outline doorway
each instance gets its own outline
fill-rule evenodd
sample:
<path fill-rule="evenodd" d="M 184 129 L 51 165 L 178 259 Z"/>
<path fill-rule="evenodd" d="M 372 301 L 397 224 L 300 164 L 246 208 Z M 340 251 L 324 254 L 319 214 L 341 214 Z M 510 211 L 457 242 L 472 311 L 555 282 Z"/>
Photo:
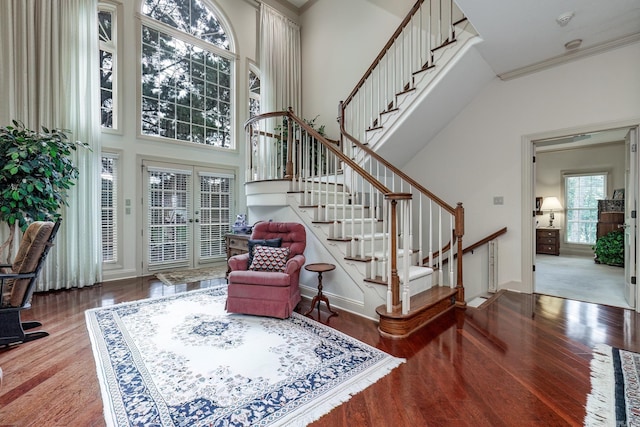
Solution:
<path fill-rule="evenodd" d="M 145 160 L 142 164 L 143 200 L 143 217 L 144 253 L 143 270 L 147 273 L 162 270 L 187 267 L 192 268 L 223 260 L 226 256 L 224 237 L 230 230 L 234 180 L 234 175 L 207 168 Z"/>
<path fill-rule="evenodd" d="M 533 264 L 535 268 L 531 289 L 537 293 L 627 308 L 634 308 L 635 296 L 628 293 L 635 288 L 628 279 L 635 275 L 635 262 L 627 262 L 625 268 L 595 263 L 593 249 L 596 239 L 596 226 L 600 234 L 598 199 L 612 199 L 615 191 L 626 190 L 627 210 L 624 201 L 620 204 L 621 210 L 628 211 L 619 233 L 626 231 L 625 239 L 632 242 L 632 247 L 625 245 L 625 252 L 634 252 L 635 248 L 635 221 L 630 214 L 636 201 L 635 183 L 637 176 L 635 169 L 629 166 L 638 163 L 635 151 L 630 155 L 630 143 L 624 139 L 636 128 L 622 128 L 541 139 L 532 141 L 535 160 L 533 171 L 533 193 L 537 199 L 551 197 L 560 198 L 562 207 L 559 212 L 538 211 L 534 218 Z M 549 224 L 555 215 L 554 232 L 559 235 L 560 249 L 552 256 L 536 247 L 535 235 Z M 600 189 L 592 188 L 592 177 L 600 178 Z M 587 183 L 584 188 L 572 188 L 575 181 Z"/>

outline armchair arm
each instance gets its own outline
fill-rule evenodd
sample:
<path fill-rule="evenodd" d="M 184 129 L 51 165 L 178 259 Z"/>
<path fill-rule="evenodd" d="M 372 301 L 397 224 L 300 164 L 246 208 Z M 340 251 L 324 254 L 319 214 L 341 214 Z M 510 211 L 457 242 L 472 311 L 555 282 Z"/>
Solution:
<path fill-rule="evenodd" d="M 244 270 L 248 270 L 249 266 L 248 259 L 249 261 L 249 253 L 245 254 L 235 255 L 228 259 L 228 265 L 231 271 Z"/>
<path fill-rule="evenodd" d="M 301 269 L 305 263 L 306 262 L 306 258 L 302 254 L 298 254 L 289 259 L 286 264 L 285 271 L 286 274 L 291 274 Z"/>

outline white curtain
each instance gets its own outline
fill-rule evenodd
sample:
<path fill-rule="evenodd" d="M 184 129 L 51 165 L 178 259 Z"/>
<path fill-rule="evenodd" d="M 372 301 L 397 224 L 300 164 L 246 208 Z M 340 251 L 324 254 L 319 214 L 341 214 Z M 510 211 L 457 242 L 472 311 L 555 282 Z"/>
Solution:
<path fill-rule="evenodd" d="M 301 116 L 301 64 L 300 31 L 299 26 L 268 5 L 261 3 L 260 36 L 261 97 L 260 99 L 261 113 L 284 110 L 291 107 L 297 115 Z"/>
<path fill-rule="evenodd" d="M 72 139 L 88 143 L 92 149 L 78 149 L 74 161 L 80 172 L 78 180 L 68 193 L 68 206 L 62 210 L 63 222 L 38 285 L 37 291 L 83 287 L 101 281 L 99 172 L 100 162 L 99 71 L 97 28 L 97 0 L 1 0 L 0 5 L 0 50 L 3 56 L 0 67 L 0 123 L 9 124 L 12 119 L 20 120 L 29 128 L 38 130 L 43 126 L 70 130 Z"/>

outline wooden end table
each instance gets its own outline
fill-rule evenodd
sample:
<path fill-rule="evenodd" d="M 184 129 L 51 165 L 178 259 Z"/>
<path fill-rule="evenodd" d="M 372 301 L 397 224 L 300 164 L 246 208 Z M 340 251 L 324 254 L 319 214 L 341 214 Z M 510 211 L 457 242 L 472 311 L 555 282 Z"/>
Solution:
<path fill-rule="evenodd" d="M 322 285 L 322 274 L 325 272 L 331 271 L 335 269 L 335 265 L 328 263 L 314 263 L 306 265 L 304 268 L 308 271 L 318 273 L 318 291 L 317 295 L 313 297 L 310 309 L 304 314 L 305 316 L 309 314 L 313 311 L 317 304 L 318 312 L 320 309 L 321 302 L 325 302 L 328 308 L 329 312 L 333 315 L 338 315 L 338 313 L 331 309 L 328 298 L 322 293 L 323 286 Z"/>

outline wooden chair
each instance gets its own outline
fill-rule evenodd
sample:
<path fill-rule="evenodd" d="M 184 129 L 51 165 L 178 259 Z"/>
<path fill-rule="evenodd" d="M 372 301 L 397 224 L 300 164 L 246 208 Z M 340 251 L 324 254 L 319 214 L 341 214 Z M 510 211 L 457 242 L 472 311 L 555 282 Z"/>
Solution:
<path fill-rule="evenodd" d="M 40 272 L 44 264 L 46 257 L 60 226 L 60 222 L 36 221 L 29 225 L 22 237 L 18 251 L 12 265 L 0 265 L 0 345 L 7 345 L 25 342 L 44 337 L 49 335 L 46 331 L 24 332 L 27 330 L 40 327 L 41 323 L 36 321 L 22 322 L 20 315 L 22 310 L 30 307 L 30 301 Z"/>

